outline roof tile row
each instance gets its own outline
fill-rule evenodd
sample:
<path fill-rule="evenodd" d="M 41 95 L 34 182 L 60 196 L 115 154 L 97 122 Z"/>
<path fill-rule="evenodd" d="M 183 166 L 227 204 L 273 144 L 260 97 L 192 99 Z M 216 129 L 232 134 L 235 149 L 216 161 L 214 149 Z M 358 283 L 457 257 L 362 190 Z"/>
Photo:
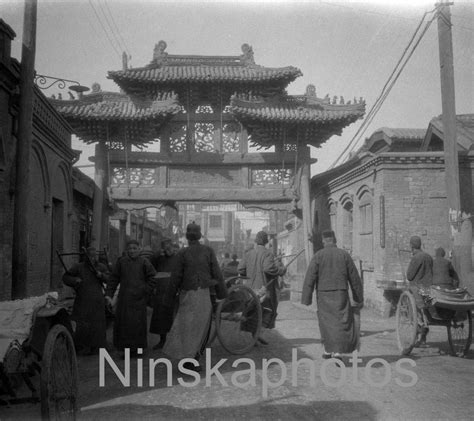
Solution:
<path fill-rule="evenodd" d="M 133 81 L 151 83 L 181 82 L 185 81 L 192 82 L 259 82 L 279 80 L 292 81 L 303 74 L 300 70 L 292 66 L 281 68 L 268 68 L 260 66 L 228 66 L 186 65 L 184 66 L 165 66 L 154 68 L 139 68 L 122 71 L 108 71 L 108 78 L 118 81 Z"/>

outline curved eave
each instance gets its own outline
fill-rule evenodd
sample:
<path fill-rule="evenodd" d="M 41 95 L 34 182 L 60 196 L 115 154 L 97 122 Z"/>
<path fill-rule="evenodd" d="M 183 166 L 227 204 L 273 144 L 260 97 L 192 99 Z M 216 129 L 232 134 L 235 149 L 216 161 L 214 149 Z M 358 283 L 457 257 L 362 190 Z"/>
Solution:
<path fill-rule="evenodd" d="M 234 97 L 231 102 L 231 111 L 233 115 L 251 134 L 253 143 L 264 148 L 283 142 L 287 144 L 295 144 L 301 142 L 314 146 L 319 147 L 332 136 L 341 134 L 343 129 L 364 116 L 366 104 L 362 103 L 341 105 L 331 104 L 317 104 L 309 107 L 296 104 L 292 101 L 273 102 L 257 101 L 244 101 L 238 100 Z"/>
<path fill-rule="evenodd" d="M 108 78 L 113 80 L 120 86 L 130 83 L 134 84 L 139 83 L 160 85 L 161 84 L 184 83 L 227 83 L 231 84 L 240 83 L 261 83 L 277 81 L 293 82 L 297 77 L 302 76 L 302 72 L 298 69 L 292 66 L 281 68 L 269 68 L 258 66 L 202 66 L 165 66 L 157 68 L 146 68 L 132 69 L 124 71 L 108 71 Z"/>
<path fill-rule="evenodd" d="M 295 124 L 304 124 L 308 123 L 323 124 L 330 122 L 350 120 L 355 121 L 363 116 L 365 112 L 365 103 L 348 104 L 344 105 L 328 104 L 321 102 L 311 101 L 311 105 L 307 105 L 303 102 L 296 101 L 291 97 L 285 98 L 278 101 L 274 100 L 270 101 L 261 100 L 247 101 L 234 97 L 231 100 L 230 107 L 231 111 L 235 117 L 241 120 L 256 120 L 264 122 Z"/>
<path fill-rule="evenodd" d="M 300 124 L 312 124 L 320 126 L 329 123 L 334 123 L 342 121 L 348 121 L 353 122 L 360 118 L 364 115 L 364 111 L 353 111 L 349 110 L 339 111 L 325 111 L 303 110 L 299 111 L 293 110 L 285 110 L 268 108 L 264 109 L 250 109 L 244 110 L 231 107 L 232 114 L 240 121 L 260 121 L 263 123 Z"/>
<path fill-rule="evenodd" d="M 141 144 L 151 142 L 156 136 L 157 131 L 161 125 L 165 122 L 165 120 L 159 121 L 153 120 L 141 121 L 135 121 L 132 126 L 128 122 L 125 136 L 123 129 L 114 134 L 113 126 L 110 126 L 109 122 L 105 120 L 95 121 L 86 121 L 74 119 L 68 121 L 72 128 L 75 135 L 87 144 L 98 142 L 126 142 L 130 144 Z"/>
<path fill-rule="evenodd" d="M 90 98 L 86 97 L 76 100 L 58 100 L 50 99 L 50 101 L 57 111 L 67 120 L 99 121 L 114 122 L 123 122 L 154 120 L 163 120 L 180 112 L 181 108 L 176 99 L 160 101 L 150 101 L 137 103 L 122 96 L 120 97 L 110 97 L 106 99 L 102 98 L 95 102 Z"/>

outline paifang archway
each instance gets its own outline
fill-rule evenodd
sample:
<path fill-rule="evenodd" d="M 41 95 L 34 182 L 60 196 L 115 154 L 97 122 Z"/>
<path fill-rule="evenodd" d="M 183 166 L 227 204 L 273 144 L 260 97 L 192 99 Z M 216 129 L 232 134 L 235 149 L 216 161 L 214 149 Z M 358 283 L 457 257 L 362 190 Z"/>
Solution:
<path fill-rule="evenodd" d="M 266 209 L 290 209 L 303 218 L 303 227 L 307 238 L 306 259 L 311 257 L 311 219 L 309 188 L 310 145 L 318 147 L 333 135 L 342 133 L 342 129 L 364 115 L 365 105 L 363 100 L 344 103 L 343 99 L 317 98 L 314 86 L 309 85 L 304 95 L 288 95 L 285 88 L 303 73 L 295 67 L 269 68 L 255 64 L 252 48 L 244 43 L 241 54 L 237 56 L 215 56 L 171 55 L 166 52 L 166 43 L 162 41 L 155 45 L 151 63 L 141 68 L 128 68 L 125 57 L 122 70 L 108 72 L 108 76 L 121 88 L 121 93 L 103 92 L 96 83 L 91 93 L 72 100 L 50 100 L 72 126 L 76 135 L 89 144 L 97 142 L 95 159 L 97 188 L 94 201 L 93 235 L 96 245 L 100 245 L 100 234 L 103 223 L 103 199 L 105 191 L 120 209 L 137 209 L 181 202 L 239 202 L 245 206 Z M 148 151 L 150 145 L 154 146 L 154 152 Z"/>

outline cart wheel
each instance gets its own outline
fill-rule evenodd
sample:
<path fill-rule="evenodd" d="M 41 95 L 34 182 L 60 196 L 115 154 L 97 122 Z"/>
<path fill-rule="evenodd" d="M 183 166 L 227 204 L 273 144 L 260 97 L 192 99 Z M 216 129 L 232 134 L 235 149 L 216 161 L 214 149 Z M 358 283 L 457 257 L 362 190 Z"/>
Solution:
<path fill-rule="evenodd" d="M 214 313 L 213 312 L 211 320 L 211 324 L 209 332 L 209 335 L 206 346 L 210 347 L 214 341 L 217 335 L 216 324 L 216 317 Z"/>
<path fill-rule="evenodd" d="M 259 337 L 262 321 L 262 310 L 259 298 L 251 288 L 243 285 L 235 285 L 228 290 L 228 297 L 220 302 L 216 312 L 216 329 L 219 340 L 222 345 L 229 353 L 239 355 L 247 352 L 252 349 Z"/>
<path fill-rule="evenodd" d="M 396 316 L 397 322 L 397 336 L 398 346 L 402 355 L 409 355 L 415 345 L 417 336 L 418 326 L 418 318 L 415 300 L 413 294 L 407 291 L 406 291 L 401 294 L 397 308 Z"/>
<path fill-rule="evenodd" d="M 451 351 L 451 355 L 461 357 L 465 356 L 469 350 L 472 340 L 472 318 L 470 310 L 465 312 L 457 312 L 453 318 L 450 321 L 447 327 L 448 335 L 448 340 Z"/>
<path fill-rule="evenodd" d="M 69 332 L 63 325 L 56 324 L 49 332 L 45 342 L 44 350 L 42 359 L 41 376 L 41 411 L 43 420 L 62 419 L 75 419 L 77 408 L 77 365 L 75 349 L 73 340 Z"/>

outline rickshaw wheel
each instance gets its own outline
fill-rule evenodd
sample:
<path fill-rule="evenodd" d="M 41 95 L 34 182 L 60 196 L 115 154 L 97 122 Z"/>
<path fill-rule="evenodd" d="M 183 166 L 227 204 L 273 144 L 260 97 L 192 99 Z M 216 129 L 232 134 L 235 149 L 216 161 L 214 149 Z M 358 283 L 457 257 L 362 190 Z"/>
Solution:
<path fill-rule="evenodd" d="M 451 351 L 451 355 L 460 357 L 464 357 L 469 350 L 472 340 L 472 317 L 470 311 L 466 311 L 464 312 L 457 312 L 453 318 L 450 321 L 447 327 L 448 335 L 448 340 Z"/>
<path fill-rule="evenodd" d="M 397 327 L 397 342 L 402 355 L 409 355 L 415 345 L 417 336 L 418 326 L 418 317 L 414 295 L 407 291 L 406 291 L 401 294 L 398 304 L 396 313 Z"/>
<path fill-rule="evenodd" d="M 208 337 L 206 346 L 211 346 L 215 339 L 217 335 L 216 324 L 216 317 L 214 313 L 213 312 L 211 320 L 211 324 Z"/>
<path fill-rule="evenodd" d="M 262 322 L 262 310 L 259 298 L 252 289 L 244 285 L 234 285 L 228 291 L 228 297 L 220 302 L 216 311 L 216 327 L 217 335 L 221 344 L 229 353 L 237 355 L 243 354 L 252 349 L 258 339 L 260 333 Z"/>
<path fill-rule="evenodd" d="M 46 339 L 43 353 L 41 371 L 41 411 L 43 420 L 64 419 L 75 419 L 77 408 L 77 363 L 75 349 L 73 340 L 67 328 L 59 323 L 51 328 Z"/>

